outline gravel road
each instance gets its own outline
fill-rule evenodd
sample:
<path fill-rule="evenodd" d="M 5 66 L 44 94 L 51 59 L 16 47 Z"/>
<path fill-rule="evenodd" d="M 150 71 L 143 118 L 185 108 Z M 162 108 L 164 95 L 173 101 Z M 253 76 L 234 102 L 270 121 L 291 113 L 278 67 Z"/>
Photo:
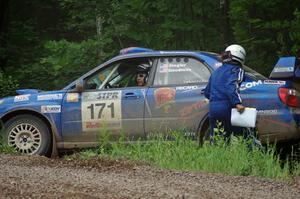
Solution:
<path fill-rule="evenodd" d="M 0 154 L 0 198 L 109 198 L 201 198 L 293 198 L 300 198 L 300 179 L 295 179 L 288 182 L 283 182 L 254 177 L 229 176 L 218 174 L 213 174 L 198 172 L 185 172 L 154 168 L 147 165 L 137 164 L 132 162 L 117 160 L 94 159 L 86 160 L 78 159 L 74 160 L 56 159 L 49 159 L 44 157 L 32 156 L 17 156 Z"/>

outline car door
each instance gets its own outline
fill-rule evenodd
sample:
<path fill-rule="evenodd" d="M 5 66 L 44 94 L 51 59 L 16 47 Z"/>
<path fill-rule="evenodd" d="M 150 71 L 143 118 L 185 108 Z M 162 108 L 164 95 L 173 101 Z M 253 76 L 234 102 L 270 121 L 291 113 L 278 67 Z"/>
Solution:
<path fill-rule="evenodd" d="M 208 101 L 204 98 L 203 90 L 206 86 L 211 73 L 207 66 L 202 62 L 197 59 L 192 57 L 176 56 L 170 57 L 162 57 L 158 59 L 153 84 L 153 86 L 148 89 L 146 99 L 145 126 L 145 130 L 147 134 L 164 132 L 177 129 L 184 129 L 186 133 L 195 133 L 200 121 L 208 112 Z"/>
<path fill-rule="evenodd" d="M 122 60 L 102 68 L 84 80 L 84 91 L 80 93 L 69 92 L 63 100 L 62 115 L 62 125 L 64 142 L 86 142 L 82 144 L 91 144 L 99 142 L 104 134 L 108 134 L 111 139 L 118 139 L 122 133 L 130 140 L 139 138 L 144 136 L 144 124 L 143 120 L 144 112 L 144 106 L 147 87 L 137 87 L 134 83 L 135 70 L 139 62 L 148 61 L 140 58 L 138 59 L 132 59 Z"/>

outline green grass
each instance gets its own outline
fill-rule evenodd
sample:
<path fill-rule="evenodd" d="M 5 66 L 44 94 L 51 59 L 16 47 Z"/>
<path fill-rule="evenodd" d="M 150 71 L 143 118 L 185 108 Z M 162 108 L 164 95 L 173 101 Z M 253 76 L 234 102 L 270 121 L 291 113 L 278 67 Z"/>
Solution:
<path fill-rule="evenodd" d="M 174 141 L 166 141 L 163 136 L 156 136 L 151 138 L 146 142 L 138 141 L 132 144 L 126 144 L 124 136 L 118 142 L 110 143 L 106 133 L 98 149 L 94 150 L 84 150 L 79 153 L 82 158 L 86 158 L 98 156 L 103 156 L 115 159 L 127 159 L 145 162 L 157 167 L 171 169 L 189 171 L 200 171 L 216 173 L 222 173 L 231 175 L 252 176 L 256 176 L 280 179 L 290 179 L 291 177 L 300 175 L 300 167 L 299 163 L 293 163 L 293 167 L 288 167 L 292 164 L 288 160 L 283 163 L 276 154 L 274 147 L 264 150 L 253 147 L 251 151 L 246 143 L 242 138 L 233 137 L 229 145 L 224 143 L 223 139 L 218 139 L 215 145 L 206 144 L 200 148 L 195 141 L 184 137 L 179 133 L 173 132 Z"/>
<path fill-rule="evenodd" d="M 15 154 L 16 152 L 14 149 L 3 142 L 3 130 L 4 129 L 0 128 L 0 153 L 9 154 Z"/>

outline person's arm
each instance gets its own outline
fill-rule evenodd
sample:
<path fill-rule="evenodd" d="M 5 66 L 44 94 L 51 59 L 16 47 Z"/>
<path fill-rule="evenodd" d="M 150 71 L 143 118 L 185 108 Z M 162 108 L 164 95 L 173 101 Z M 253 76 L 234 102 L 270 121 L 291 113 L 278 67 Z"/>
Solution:
<path fill-rule="evenodd" d="M 204 91 L 204 96 L 208 99 L 210 99 L 210 92 L 211 88 L 210 90 L 211 82 L 211 78 L 210 76 L 209 81 Z"/>
<path fill-rule="evenodd" d="M 226 91 L 227 95 L 230 100 L 232 107 L 236 107 L 241 113 L 243 111 L 245 107 L 243 106 L 242 105 L 242 101 L 241 97 L 239 93 L 239 84 L 243 79 L 244 74 L 244 70 L 242 68 L 236 67 L 231 70 L 230 76 L 227 82 L 226 87 Z"/>

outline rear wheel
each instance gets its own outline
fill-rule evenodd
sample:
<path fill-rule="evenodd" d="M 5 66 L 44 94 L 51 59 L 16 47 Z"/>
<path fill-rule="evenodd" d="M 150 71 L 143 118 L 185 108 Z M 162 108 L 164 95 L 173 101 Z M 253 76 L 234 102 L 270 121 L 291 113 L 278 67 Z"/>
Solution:
<path fill-rule="evenodd" d="M 18 152 L 28 155 L 35 155 L 33 154 L 42 155 L 48 155 L 50 151 L 51 145 L 51 137 L 50 132 L 46 124 L 39 118 L 35 116 L 29 115 L 19 115 L 7 121 L 4 126 L 4 142 L 13 148 Z"/>

